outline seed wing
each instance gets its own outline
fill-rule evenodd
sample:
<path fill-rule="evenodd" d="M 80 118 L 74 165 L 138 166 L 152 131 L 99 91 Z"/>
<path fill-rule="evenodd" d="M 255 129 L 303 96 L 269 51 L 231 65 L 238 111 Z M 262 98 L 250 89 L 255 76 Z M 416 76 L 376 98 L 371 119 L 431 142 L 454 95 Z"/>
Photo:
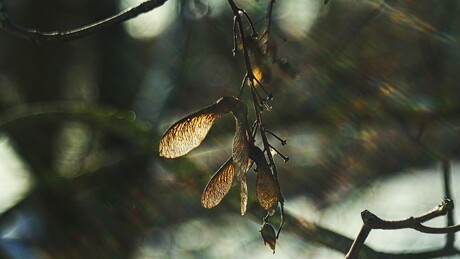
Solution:
<path fill-rule="evenodd" d="M 234 170 L 232 157 L 226 161 L 225 165 L 222 165 L 209 181 L 203 192 L 201 202 L 203 207 L 208 208 L 212 208 L 219 204 L 227 194 L 232 186 L 234 175 Z"/>

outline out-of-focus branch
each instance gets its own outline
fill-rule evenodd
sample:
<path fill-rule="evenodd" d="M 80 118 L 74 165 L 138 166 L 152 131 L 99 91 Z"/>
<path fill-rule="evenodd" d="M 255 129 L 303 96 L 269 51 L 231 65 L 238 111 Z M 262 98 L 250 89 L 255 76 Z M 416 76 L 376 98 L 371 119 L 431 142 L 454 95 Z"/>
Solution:
<path fill-rule="evenodd" d="M 360 250 L 371 230 L 376 229 L 382 229 L 389 230 L 410 228 L 424 233 L 435 234 L 441 234 L 452 233 L 460 231 L 460 225 L 451 226 L 440 228 L 430 227 L 422 225 L 422 223 L 437 217 L 445 215 L 450 211 L 452 211 L 454 207 L 453 201 L 445 197 L 444 199 L 437 207 L 421 216 L 417 217 L 411 217 L 407 219 L 401 220 L 390 221 L 382 219 L 367 210 L 363 211 L 361 214 L 363 222 L 363 227 L 355 240 L 345 258 L 358 258 L 359 256 Z"/>
<path fill-rule="evenodd" d="M 349 238 L 341 235 L 335 232 L 322 227 L 310 221 L 303 219 L 298 218 L 287 213 L 285 214 L 287 223 L 286 231 L 290 233 L 294 233 L 303 239 L 308 242 L 313 242 L 318 243 L 324 246 L 342 253 L 346 254 L 353 241 Z M 374 250 L 364 245 L 361 250 L 369 254 L 378 254 Z"/>
<path fill-rule="evenodd" d="M 94 34 L 114 25 L 121 23 L 138 16 L 139 15 L 150 11 L 164 4 L 168 0 L 149 0 L 142 3 L 135 7 L 128 9 L 117 14 L 97 22 L 75 29 L 64 31 L 55 31 L 47 32 L 23 27 L 17 24 L 9 18 L 4 1 L 5 0 L 0 0 L 0 29 L 13 36 L 24 40 L 40 44 L 61 44 L 82 38 L 89 35 Z"/>
<path fill-rule="evenodd" d="M 275 0 L 271 0 L 269 5 L 267 19 L 268 20 L 267 25 L 267 31 L 271 30 L 270 29 L 270 28 L 272 21 L 273 8 L 274 6 Z"/>
<path fill-rule="evenodd" d="M 346 35 L 344 35 L 344 39 L 340 41 L 340 45 L 336 49 L 332 51 L 332 55 L 333 59 L 336 59 L 344 53 L 345 51 L 362 31 L 370 24 L 372 20 L 379 16 L 385 10 L 386 6 L 386 1 L 381 1 L 383 2 L 374 9 L 365 17 L 353 23 Z M 327 4 L 327 1 L 324 3 Z"/>
<path fill-rule="evenodd" d="M 128 138 L 146 150 L 152 152 L 152 147 L 158 145 L 154 142 L 158 137 L 152 133 L 147 125 L 140 121 L 135 119 L 136 117 L 135 112 L 128 112 L 120 111 L 111 107 L 92 107 L 77 103 L 53 102 L 46 103 L 38 103 L 19 106 L 9 109 L 0 114 L 0 132 L 4 131 L 13 130 L 21 125 L 20 122 L 26 121 L 31 123 L 35 122 L 54 121 L 76 121 L 84 123 L 92 127 L 113 132 Z"/>

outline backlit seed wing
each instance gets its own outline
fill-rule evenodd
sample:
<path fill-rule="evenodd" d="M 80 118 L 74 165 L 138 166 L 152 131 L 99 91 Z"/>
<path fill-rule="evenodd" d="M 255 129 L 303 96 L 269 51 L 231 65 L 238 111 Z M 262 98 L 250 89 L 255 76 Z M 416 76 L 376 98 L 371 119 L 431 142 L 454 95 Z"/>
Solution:
<path fill-rule="evenodd" d="M 231 188 L 234 176 L 233 159 L 229 158 L 224 165 L 222 165 L 209 181 L 203 192 L 201 201 L 203 208 L 210 208 L 214 207 L 220 203 L 227 194 Z"/>
<path fill-rule="evenodd" d="M 257 197 L 262 208 L 268 210 L 276 206 L 279 198 L 280 194 L 279 186 L 269 166 L 266 161 L 262 151 L 256 147 L 253 153 L 253 158 L 257 166 L 257 170 L 256 189 Z"/>
<path fill-rule="evenodd" d="M 247 206 L 248 197 L 247 182 L 246 174 L 244 174 L 242 179 L 241 182 L 240 196 L 241 198 L 241 215 L 244 216 L 246 212 Z"/>
<path fill-rule="evenodd" d="M 223 97 L 212 105 L 190 115 L 180 120 L 171 126 L 164 134 L 160 141 L 159 152 L 160 156 L 168 158 L 175 158 L 186 154 L 201 144 L 215 121 L 223 115 L 233 110 L 236 104 L 240 102 L 236 97 Z"/>
<path fill-rule="evenodd" d="M 159 155 L 168 158 L 175 158 L 186 154 L 201 144 L 214 122 L 224 114 L 218 113 L 212 113 L 200 111 L 182 119 L 170 127 L 163 136 L 160 142 Z"/>

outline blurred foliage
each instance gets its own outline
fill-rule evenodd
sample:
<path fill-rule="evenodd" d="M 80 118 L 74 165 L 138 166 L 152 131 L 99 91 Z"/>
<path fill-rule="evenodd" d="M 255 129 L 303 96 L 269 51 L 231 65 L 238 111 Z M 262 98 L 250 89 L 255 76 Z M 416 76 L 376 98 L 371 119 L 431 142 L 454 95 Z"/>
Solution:
<path fill-rule="evenodd" d="M 10 140 L 19 158 L 27 165 L 34 184 L 24 198 L 0 216 L 0 227 L 4 230 L 21 224 L 21 217 L 32 218 L 15 245 L 32 254 L 55 258 L 124 258 L 137 255 L 140 243 L 149 242 L 154 246 L 165 229 L 180 228 L 191 219 L 197 219 L 197 224 L 189 226 L 197 235 L 202 229 L 202 219 L 213 224 L 231 225 L 226 213 L 239 214 L 239 196 L 234 187 L 220 205 L 211 211 L 201 208 L 200 195 L 209 178 L 230 155 L 234 123 L 228 115 L 215 124 L 204 144 L 185 157 L 172 160 L 158 158 L 158 141 L 165 129 L 175 121 L 210 104 L 222 96 L 237 95 L 244 72 L 242 56 L 232 57 L 232 15 L 226 1 L 170 0 L 152 13 L 162 27 L 156 35 L 141 34 L 134 28 L 148 28 L 148 13 L 135 19 L 144 19 L 145 26 L 119 25 L 102 33 L 62 45 L 35 45 L 4 34 L 0 34 L 0 132 Z M 275 2 L 269 38 L 272 57 L 257 57 L 258 76 L 274 95 L 273 110 L 265 115 L 265 125 L 287 139 L 288 146 L 280 148 L 292 159 L 286 164 L 277 159 L 284 196 L 287 200 L 305 196 L 314 200 L 319 208 L 341 200 L 358 187 L 368 186 L 375 180 L 411 168 L 431 165 L 443 159 L 457 159 L 460 145 L 459 130 L 460 93 L 458 89 L 460 58 L 459 43 L 460 17 L 456 0 L 388 1 L 383 9 L 378 0 L 360 1 L 345 0 L 317 1 L 290 0 Z M 63 30 L 80 26 L 114 14 L 122 7 L 134 5 L 135 1 L 5 0 L 9 16 L 18 24 L 43 30 Z M 260 34 L 265 30 L 269 0 L 242 0 L 237 3 L 247 10 Z M 192 257 L 212 248 L 212 240 L 210 245 L 184 246 L 185 256 Z M 248 211 L 259 216 L 263 214 L 250 190 Z M 255 179 L 251 173 L 248 180 L 249 189 L 254 189 Z M 239 226 L 247 226 L 247 218 L 238 220 Z M 171 22 L 161 22 L 161 17 L 167 17 Z M 249 100 L 248 90 L 242 96 Z M 170 13 L 160 15 L 163 8 Z"/>

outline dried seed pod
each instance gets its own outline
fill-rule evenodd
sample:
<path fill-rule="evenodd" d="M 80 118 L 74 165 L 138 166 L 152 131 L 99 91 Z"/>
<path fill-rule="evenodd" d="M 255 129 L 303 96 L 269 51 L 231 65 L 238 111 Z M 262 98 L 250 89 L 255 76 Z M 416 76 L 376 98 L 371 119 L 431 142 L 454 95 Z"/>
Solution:
<path fill-rule="evenodd" d="M 279 185 L 266 161 L 265 157 L 262 151 L 258 147 L 254 147 L 251 152 L 251 157 L 257 165 L 257 170 L 256 189 L 257 197 L 261 206 L 266 210 L 270 210 L 277 205 L 280 194 Z"/>
<path fill-rule="evenodd" d="M 237 102 L 233 108 L 232 113 L 234 115 L 236 122 L 236 126 L 235 133 L 233 141 L 232 150 L 232 154 L 235 171 L 236 178 L 240 181 L 242 180 L 243 176 L 248 171 L 248 167 L 250 144 L 250 137 L 249 128 L 247 120 L 248 112 L 247 106 L 241 102 Z"/>
<path fill-rule="evenodd" d="M 214 104 L 190 115 L 180 120 L 171 126 L 165 133 L 160 141 L 159 155 L 168 158 L 175 158 L 186 154 L 201 144 L 215 121 L 223 115 L 227 113 L 232 112 L 236 122 L 236 128 L 232 148 L 232 156 L 213 176 L 208 183 L 202 195 L 202 205 L 206 208 L 211 208 L 219 204 L 229 191 L 235 176 L 241 183 L 241 214 L 244 215 L 246 211 L 247 201 L 247 192 L 246 173 L 252 165 L 252 160 L 249 159 L 249 151 L 252 145 L 250 141 L 251 136 L 247 120 L 248 112 L 247 106 L 236 97 L 223 97 Z"/>
<path fill-rule="evenodd" d="M 186 154 L 201 144 L 215 121 L 223 115 L 233 110 L 237 103 L 242 103 L 235 97 L 223 97 L 212 105 L 190 115 L 185 117 L 174 124 L 166 131 L 160 141 L 159 150 L 159 155 L 168 158 L 175 158 Z"/>
<path fill-rule="evenodd" d="M 270 224 L 266 223 L 265 222 L 260 231 L 263 239 L 264 241 L 264 245 L 266 245 L 268 243 L 270 247 L 273 251 L 273 253 L 275 253 L 276 241 L 276 236 L 274 228 Z"/>
<path fill-rule="evenodd" d="M 206 186 L 203 192 L 201 200 L 202 206 L 205 208 L 212 208 L 219 204 L 227 194 L 231 188 L 234 177 L 234 170 L 232 158 L 230 158 L 220 167 L 210 180 Z"/>

